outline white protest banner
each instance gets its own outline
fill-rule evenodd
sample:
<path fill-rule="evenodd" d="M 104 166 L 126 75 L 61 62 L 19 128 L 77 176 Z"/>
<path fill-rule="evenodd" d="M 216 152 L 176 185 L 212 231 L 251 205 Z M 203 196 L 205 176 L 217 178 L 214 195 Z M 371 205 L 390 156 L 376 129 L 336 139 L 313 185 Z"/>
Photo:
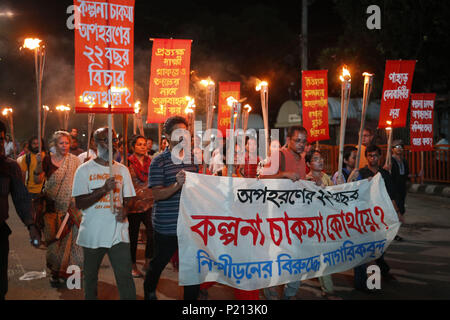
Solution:
<path fill-rule="evenodd" d="M 263 180 L 210 176 L 186 172 L 186 182 L 182 189 L 178 222 L 179 268 L 179 284 L 183 286 L 213 281 L 244 290 L 253 290 L 344 271 L 377 258 L 385 251 L 397 233 L 400 226 L 395 210 L 387 193 L 382 177 L 379 173 L 370 181 L 364 180 L 331 187 L 321 188 L 308 181 L 274 180 Z"/>

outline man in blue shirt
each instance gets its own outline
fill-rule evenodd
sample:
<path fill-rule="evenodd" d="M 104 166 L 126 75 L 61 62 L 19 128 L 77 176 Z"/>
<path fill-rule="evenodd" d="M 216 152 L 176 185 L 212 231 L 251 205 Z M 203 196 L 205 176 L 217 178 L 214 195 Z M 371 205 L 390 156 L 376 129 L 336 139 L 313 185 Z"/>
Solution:
<path fill-rule="evenodd" d="M 156 288 L 161 274 L 175 252 L 178 248 L 177 231 L 177 224 L 181 191 L 183 185 L 185 181 L 185 171 L 192 172 L 198 172 L 198 166 L 194 164 L 192 153 L 184 155 L 184 149 L 174 148 L 184 140 L 189 138 L 187 130 L 188 125 L 186 121 L 183 117 L 175 116 L 167 119 L 164 125 L 163 129 L 169 141 L 169 146 L 161 153 L 152 160 L 149 171 L 149 186 L 152 190 L 154 198 L 153 216 L 154 240 L 154 253 L 147 271 L 144 283 L 144 299 L 149 300 L 156 300 Z M 197 299 L 199 291 L 199 285 L 193 285 L 184 287 L 184 300 L 193 300 Z M 178 133 L 186 133 L 178 139 L 173 138 L 177 135 L 172 136 L 176 129 Z"/>

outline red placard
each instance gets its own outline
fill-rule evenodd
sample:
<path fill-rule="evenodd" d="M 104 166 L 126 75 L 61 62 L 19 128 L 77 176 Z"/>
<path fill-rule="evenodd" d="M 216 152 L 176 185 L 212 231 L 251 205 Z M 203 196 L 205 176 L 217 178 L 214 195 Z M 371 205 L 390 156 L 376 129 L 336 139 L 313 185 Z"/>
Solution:
<path fill-rule="evenodd" d="M 311 142 L 329 139 L 328 110 L 328 97 L 327 70 L 315 70 L 311 71 L 302 71 L 302 114 L 303 125 L 308 133 L 307 141 Z"/>
<path fill-rule="evenodd" d="M 427 151 L 433 149 L 433 122 L 434 106 L 436 94 L 434 93 L 411 94 L 411 104 L 410 129 L 411 149 L 415 151 Z"/>
<path fill-rule="evenodd" d="M 407 116 L 407 112 L 409 104 L 410 94 L 416 62 L 415 60 L 387 60 L 386 64 L 382 98 L 381 97 L 380 115 L 378 127 L 380 128 L 393 127 L 393 128 L 406 126 Z M 388 123 L 390 120 L 391 124 Z"/>
<path fill-rule="evenodd" d="M 162 123 L 169 117 L 177 115 L 185 117 L 184 112 L 188 102 L 185 97 L 189 95 L 189 84 L 190 66 L 191 46 L 192 40 L 172 39 L 154 39 L 153 42 L 149 91 L 148 110 L 147 123 Z"/>
<path fill-rule="evenodd" d="M 230 129 L 231 115 L 231 109 L 228 105 L 226 99 L 231 96 L 237 100 L 241 99 L 240 98 L 240 82 L 219 82 L 219 95 L 218 102 L 219 106 L 218 111 L 218 124 L 217 128 L 222 132 L 222 136 L 226 138 L 226 130 Z"/>
<path fill-rule="evenodd" d="M 133 91 L 134 77 L 133 73 L 134 41 L 134 0 L 105 0 L 89 1 L 75 0 L 74 4 L 81 20 L 76 22 L 75 35 L 75 91 L 76 97 L 75 112 L 101 113 L 134 113 Z"/>

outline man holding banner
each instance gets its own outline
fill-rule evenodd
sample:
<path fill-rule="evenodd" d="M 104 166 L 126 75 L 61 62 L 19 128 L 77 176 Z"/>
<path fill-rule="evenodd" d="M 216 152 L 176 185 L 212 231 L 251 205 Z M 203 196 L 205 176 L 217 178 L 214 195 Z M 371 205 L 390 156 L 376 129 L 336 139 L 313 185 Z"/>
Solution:
<path fill-rule="evenodd" d="M 156 291 L 160 276 L 165 267 L 178 248 L 177 227 L 178 214 L 182 187 L 185 182 L 185 172 L 198 172 L 198 166 L 194 164 L 193 158 L 192 154 L 184 154 L 184 149 L 179 149 L 179 146 L 186 142 L 189 143 L 190 139 L 186 139 L 185 135 L 187 132 L 188 124 L 185 118 L 179 116 L 175 116 L 167 119 L 164 125 L 164 131 L 169 140 L 169 147 L 164 151 L 153 159 L 149 171 L 149 186 L 152 190 L 154 198 L 153 220 L 154 232 L 154 253 L 145 277 L 144 286 L 144 300 L 157 300 Z M 198 296 L 200 287 L 199 285 L 193 285 L 184 287 L 184 300 L 196 300 Z M 174 137 L 179 134 L 181 142 Z"/>
<path fill-rule="evenodd" d="M 280 148 L 280 166 L 279 170 L 276 174 L 269 176 L 261 175 L 260 178 L 265 179 L 269 178 L 274 179 L 290 179 L 295 182 L 297 180 L 306 178 L 306 165 L 305 160 L 301 155 L 304 151 L 307 141 L 307 133 L 306 129 L 300 126 L 293 126 L 288 129 L 288 139 L 287 147 Z M 283 294 L 283 299 L 294 299 L 300 285 L 300 281 L 295 281 L 286 284 Z M 278 295 L 275 288 L 267 288 L 263 290 L 266 297 L 271 300 L 277 299 Z"/>
<path fill-rule="evenodd" d="M 381 149 L 375 145 L 371 145 L 366 148 L 365 155 L 369 164 L 363 168 L 359 171 L 360 173 L 358 180 L 365 179 L 374 177 L 378 173 L 380 173 L 383 179 L 388 194 L 391 200 L 400 222 L 404 221 L 399 209 L 397 205 L 395 200 L 397 191 L 394 187 L 391 175 L 390 176 L 389 172 L 379 166 L 379 161 L 382 154 Z M 386 280 L 395 280 L 395 277 L 389 273 L 390 268 L 384 259 L 384 253 L 375 261 L 380 268 L 381 274 Z M 365 266 L 364 268 L 358 268 L 359 273 L 366 272 Z M 360 276 L 356 274 L 356 268 L 355 271 L 355 277 Z"/>
<path fill-rule="evenodd" d="M 288 129 L 287 137 L 288 141 L 287 146 L 280 149 L 279 153 L 280 155 L 279 171 L 271 175 L 260 175 L 259 179 L 289 179 L 295 182 L 300 179 L 305 179 L 306 175 L 306 166 L 304 158 L 301 156 L 304 151 L 307 141 L 307 132 L 305 128 L 301 126 L 293 126 Z"/>

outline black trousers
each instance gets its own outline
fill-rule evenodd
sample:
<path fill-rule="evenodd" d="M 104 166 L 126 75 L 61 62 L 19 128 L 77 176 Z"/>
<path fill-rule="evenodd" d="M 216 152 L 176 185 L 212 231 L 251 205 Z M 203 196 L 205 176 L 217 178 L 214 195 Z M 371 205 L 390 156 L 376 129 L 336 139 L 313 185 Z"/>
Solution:
<path fill-rule="evenodd" d="M 140 226 L 142 222 L 145 226 L 147 238 L 145 250 L 145 258 L 150 259 L 152 255 L 152 228 L 151 213 L 151 209 L 147 211 L 139 213 L 132 213 L 128 214 L 129 229 L 130 243 L 130 247 L 132 263 L 135 264 L 136 262 L 136 256 Z"/>
<path fill-rule="evenodd" d="M 145 277 L 144 286 L 144 299 L 149 299 L 151 295 L 155 293 L 156 289 L 161 273 L 169 262 L 171 258 L 178 248 L 177 236 L 164 235 L 155 231 L 153 235 L 153 241 L 154 253 L 150 263 L 150 265 Z M 198 297 L 200 285 L 184 286 L 184 300 L 196 300 Z"/>
<path fill-rule="evenodd" d="M 0 224 L 0 300 L 4 300 L 6 294 L 8 290 L 8 266 L 9 244 L 9 235 L 11 234 L 11 230 L 5 221 Z"/>

